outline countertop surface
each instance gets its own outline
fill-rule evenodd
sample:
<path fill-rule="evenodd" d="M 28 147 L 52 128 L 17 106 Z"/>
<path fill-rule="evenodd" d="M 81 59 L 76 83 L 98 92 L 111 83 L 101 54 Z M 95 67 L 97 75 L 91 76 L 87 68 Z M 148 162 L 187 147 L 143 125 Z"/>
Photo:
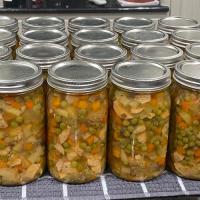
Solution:
<path fill-rule="evenodd" d="M 26 5 L 17 5 L 19 4 L 12 5 L 8 8 L 0 8 L 0 13 L 6 12 L 4 13 L 13 12 L 11 13 L 18 12 L 25 13 L 33 12 L 37 12 L 39 13 L 44 12 L 48 13 L 49 12 L 53 12 L 74 13 L 89 13 L 96 12 L 101 13 L 122 12 L 168 12 L 170 7 L 162 5 L 154 6 L 134 7 L 121 7 L 116 1 L 112 0 L 108 0 L 107 4 L 103 6 L 98 6 L 94 4 L 84 0 L 71 0 L 66 1 L 60 0 L 49 0 L 47 1 L 40 1 L 36 4 L 30 4 L 26 3 Z"/>

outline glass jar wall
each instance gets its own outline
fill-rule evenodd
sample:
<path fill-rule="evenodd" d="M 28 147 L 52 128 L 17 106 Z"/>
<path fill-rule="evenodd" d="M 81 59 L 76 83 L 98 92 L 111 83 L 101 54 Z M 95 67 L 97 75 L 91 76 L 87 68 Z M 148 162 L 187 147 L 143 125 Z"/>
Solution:
<path fill-rule="evenodd" d="M 200 180 L 200 141 L 199 143 L 200 123 L 199 124 L 200 115 L 200 65 L 199 61 L 181 61 L 176 67 L 174 75 L 175 83 L 172 93 L 173 97 L 171 127 L 170 139 L 169 146 L 169 165 L 173 172 L 180 176 L 191 179 L 196 179 Z"/>
<path fill-rule="evenodd" d="M 112 172 L 119 177 L 129 181 L 143 181 L 151 179 L 160 175 L 165 168 L 165 163 L 168 139 L 168 133 L 170 110 L 170 96 L 167 88 L 171 84 L 170 75 L 170 70 L 158 64 L 141 62 L 125 62 L 117 65 L 113 69 L 111 73 L 111 79 L 112 85 L 110 93 L 110 112 L 109 145 L 109 162 Z"/>
<path fill-rule="evenodd" d="M 36 66 L 30 63 L 21 61 L 0 61 L 0 110 L 1 108 L 0 117 L 0 177 L 1 175 L 0 185 L 8 185 L 10 186 L 26 184 L 35 180 L 43 174 L 45 163 L 45 115 L 44 96 L 42 86 L 42 71 Z"/>
<path fill-rule="evenodd" d="M 69 183 L 83 183 L 91 181 L 99 177 L 104 171 L 106 159 L 106 148 L 108 103 L 107 88 L 106 90 L 107 80 L 107 71 L 98 65 L 86 62 L 70 61 L 58 64 L 52 67 L 49 71 L 48 83 L 51 87 L 48 94 L 48 167 L 50 172 L 53 177 L 61 181 Z"/>

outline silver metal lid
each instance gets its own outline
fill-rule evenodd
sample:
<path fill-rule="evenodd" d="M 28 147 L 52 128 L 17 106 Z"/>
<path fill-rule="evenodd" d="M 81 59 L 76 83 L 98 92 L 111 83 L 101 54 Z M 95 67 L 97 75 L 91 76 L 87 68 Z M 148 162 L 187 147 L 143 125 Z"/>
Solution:
<path fill-rule="evenodd" d="M 141 60 L 152 61 L 160 63 L 170 68 L 172 67 L 174 68 L 176 63 L 182 60 L 183 58 L 183 51 L 179 48 L 172 45 L 166 44 L 161 44 L 157 43 L 155 44 L 143 44 L 139 45 L 133 49 L 132 50 L 133 57 L 137 60 Z"/>
<path fill-rule="evenodd" d="M 57 44 L 47 43 L 36 43 L 34 44 L 30 44 L 22 46 L 24 47 L 19 47 L 16 52 L 18 61 L 19 60 L 23 60 L 30 61 L 38 65 L 43 69 L 47 69 L 53 65 L 57 63 L 62 61 L 69 60 L 70 58 L 70 51 L 64 47 L 61 46 Z"/>
<path fill-rule="evenodd" d="M 11 47 L 15 45 L 16 43 L 16 35 L 15 33 L 5 29 L 0 29 L 0 45 L 3 45 Z"/>
<path fill-rule="evenodd" d="M 190 44 L 186 46 L 186 58 L 193 60 L 200 60 L 200 43 L 192 43 L 194 44 Z"/>
<path fill-rule="evenodd" d="M 173 44 L 176 46 L 183 48 L 185 48 L 188 44 L 195 43 L 199 43 L 200 41 L 200 30 L 196 29 L 188 29 L 184 30 L 177 30 L 172 33 L 171 42 Z"/>
<path fill-rule="evenodd" d="M 191 19 L 180 17 L 172 16 L 174 17 L 167 17 L 159 20 L 158 23 L 158 29 L 162 30 L 169 34 L 171 34 L 174 30 L 179 29 L 197 28 L 199 28 L 200 25 L 197 20 Z"/>
<path fill-rule="evenodd" d="M 105 29 L 109 28 L 110 30 L 110 21 L 108 19 L 97 17 L 77 17 L 69 19 L 68 24 L 68 29 L 70 33 L 71 31 L 71 33 L 81 29 L 86 29 L 88 28 L 90 29 L 94 28 L 92 29 L 100 28 Z"/>
<path fill-rule="evenodd" d="M 12 52 L 11 48 L 4 46 L 0 46 L 0 60 L 9 60 L 11 57 Z"/>
<path fill-rule="evenodd" d="M 154 30 L 135 29 L 127 31 L 122 34 L 122 43 L 124 46 L 131 47 L 137 46 L 138 44 L 149 43 L 162 43 L 167 42 L 168 38 L 168 35 L 165 33 L 160 31 Z"/>
<path fill-rule="evenodd" d="M 15 93 L 26 92 L 35 89 L 40 86 L 42 85 L 43 81 L 42 74 L 42 70 L 35 65 L 31 63 L 23 61 L 15 61 L 17 60 L 12 61 L 8 60 L 10 61 L 0 61 L 0 72 L 1 70 L 0 77 L 0 93 Z"/>
<path fill-rule="evenodd" d="M 122 32 L 127 31 L 133 29 L 154 29 L 155 25 L 153 21 L 151 19 L 143 18 L 126 17 L 122 17 L 120 18 L 116 18 L 113 23 L 113 28 L 116 32 L 120 33 L 124 33 Z"/>
<path fill-rule="evenodd" d="M 117 44 L 118 42 L 118 34 L 108 30 L 98 29 L 82 29 L 72 34 L 72 45 L 76 47 L 80 47 L 79 46 L 91 43 L 100 43 Z"/>
<path fill-rule="evenodd" d="M 175 69 L 173 77 L 175 80 L 175 81 L 184 86 L 186 86 L 195 89 L 200 89 L 200 61 L 191 61 L 187 60 L 189 61 L 182 61 L 177 64 Z"/>
<path fill-rule="evenodd" d="M 63 19 L 57 17 L 45 16 L 39 16 L 37 17 L 32 17 L 26 18 L 23 20 L 22 21 L 22 29 L 25 30 L 44 29 L 51 28 L 60 30 L 64 30 L 65 28 L 65 23 Z"/>
<path fill-rule="evenodd" d="M 67 45 L 68 37 L 66 33 L 56 29 L 44 29 L 40 30 L 31 30 L 23 33 L 23 32 L 19 35 L 20 41 L 20 42 L 23 46 L 25 44 L 36 43 L 50 43 L 63 44 Z"/>
<path fill-rule="evenodd" d="M 8 30 L 12 32 L 15 32 L 15 34 L 18 30 L 18 22 L 16 18 L 14 18 L 7 16 L 0 16 L 0 28 L 3 28 Z"/>
<path fill-rule="evenodd" d="M 103 88 L 107 85 L 108 81 L 108 75 L 107 70 L 100 66 L 100 65 L 84 61 L 78 61 L 72 60 L 74 61 L 63 62 L 56 65 L 55 65 L 49 69 L 48 73 L 49 75 L 47 81 L 50 86 L 58 90 L 71 93 L 88 93 L 97 91 Z"/>
<path fill-rule="evenodd" d="M 123 62 L 118 64 L 114 67 L 112 68 L 111 77 L 111 82 L 117 86 L 122 88 L 126 90 L 129 90 L 139 92 L 151 92 L 161 90 L 167 87 L 171 84 L 171 73 L 169 69 L 159 64 L 154 63 L 150 62 L 138 61 L 132 61 L 128 62 Z"/>
<path fill-rule="evenodd" d="M 84 60 L 94 62 L 100 64 L 106 68 L 109 69 L 111 69 L 113 65 L 114 65 L 119 62 L 124 61 L 127 59 L 127 51 L 115 45 L 103 44 L 88 44 L 90 45 L 85 45 L 80 47 L 75 50 L 75 59 Z"/>

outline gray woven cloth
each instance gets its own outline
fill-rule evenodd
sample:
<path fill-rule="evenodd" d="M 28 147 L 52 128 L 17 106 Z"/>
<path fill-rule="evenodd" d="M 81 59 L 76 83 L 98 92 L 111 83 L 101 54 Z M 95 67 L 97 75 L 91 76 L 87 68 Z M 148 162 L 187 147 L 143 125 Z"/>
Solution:
<path fill-rule="evenodd" d="M 70 184 L 64 184 L 57 181 L 47 174 L 40 178 L 36 181 L 27 185 L 23 186 L 15 187 L 0 187 L 0 199 L 13 200 L 17 200 L 21 199 L 28 200 L 93 200 L 126 199 L 140 198 L 159 197 L 185 196 L 192 195 L 200 195 L 200 181 L 186 180 L 166 171 L 159 177 L 151 181 L 145 182 L 129 182 L 116 178 L 113 174 L 109 173 L 104 174 L 97 180 L 87 184 L 76 185 Z"/>

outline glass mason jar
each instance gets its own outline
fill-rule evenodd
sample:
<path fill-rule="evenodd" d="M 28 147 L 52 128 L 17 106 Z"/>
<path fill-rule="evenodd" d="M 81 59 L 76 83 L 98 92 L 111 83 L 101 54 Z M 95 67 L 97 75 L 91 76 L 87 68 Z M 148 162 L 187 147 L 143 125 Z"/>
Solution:
<path fill-rule="evenodd" d="M 72 57 L 74 57 L 74 50 L 79 47 L 85 45 L 94 43 L 97 44 L 103 44 L 101 43 L 109 44 L 113 44 L 118 45 L 118 35 L 115 33 L 109 30 L 99 29 L 83 29 L 71 34 L 72 35 L 72 40 L 71 45 L 72 43 L 72 48 L 71 53 L 72 51 Z"/>
<path fill-rule="evenodd" d="M 137 29 L 148 29 L 153 30 L 155 27 L 155 23 L 151 20 L 146 18 L 142 18 L 126 17 L 122 17 L 114 19 L 113 25 L 113 29 L 117 34 L 118 32 L 119 38 L 119 42 L 121 45 L 121 41 L 122 33 L 128 31 L 128 30 Z"/>
<path fill-rule="evenodd" d="M 189 29 L 185 30 L 177 30 L 172 33 L 171 40 L 171 44 L 180 48 L 185 52 L 185 49 L 188 44 L 197 43 L 199 43 L 200 41 L 200 30 L 196 29 Z"/>
<path fill-rule="evenodd" d="M 68 38 L 67 33 L 64 32 L 56 29 L 44 29 L 40 30 L 31 30 L 24 33 L 23 31 L 20 35 L 19 33 L 20 45 L 21 46 L 22 46 L 26 44 L 37 43 L 51 43 L 58 44 L 62 46 L 67 47 L 68 45 Z"/>
<path fill-rule="evenodd" d="M 169 145 L 169 165 L 173 172 L 182 177 L 192 179 L 196 179 L 200 180 L 200 143 L 199 139 L 200 129 L 200 122 L 199 124 L 200 116 L 200 61 L 183 61 L 178 63 L 175 69 L 174 78 L 176 83 L 173 89 L 173 96 L 171 125 Z"/>
<path fill-rule="evenodd" d="M 131 51 L 132 55 L 132 59 L 139 60 L 151 61 L 155 62 L 160 63 L 171 69 L 173 73 L 176 63 L 177 63 L 185 58 L 183 56 L 183 51 L 179 48 L 169 44 L 141 44 L 136 47 Z"/>
<path fill-rule="evenodd" d="M 106 149 L 107 127 L 108 102 L 107 89 L 107 71 L 99 65 L 92 63 L 81 61 L 71 61 L 60 63 L 49 69 L 48 83 L 50 87 L 48 94 L 48 167 L 51 175 L 58 180 L 69 183 L 83 183 L 91 181 L 99 177 L 104 171 L 106 160 Z"/>
<path fill-rule="evenodd" d="M 166 33 L 170 36 L 171 36 L 172 32 L 178 29 L 185 29 L 196 28 L 198 29 L 200 25 L 197 20 L 191 19 L 190 19 L 182 17 L 171 16 L 169 17 L 163 18 L 158 21 L 158 30 L 160 30 Z"/>
<path fill-rule="evenodd" d="M 0 61 L 8 60 L 12 60 L 12 52 L 11 48 L 4 46 L 0 46 Z"/>
<path fill-rule="evenodd" d="M 100 64 L 106 69 L 107 69 L 109 73 L 110 75 L 111 68 L 118 63 L 123 61 L 127 60 L 127 51 L 115 45 L 103 44 L 89 44 L 80 47 L 75 50 L 75 59 L 78 60 L 83 60 Z"/>
<path fill-rule="evenodd" d="M 192 43 L 194 44 L 190 44 L 186 46 L 185 59 L 188 60 L 200 60 L 200 44 L 198 43 Z"/>
<path fill-rule="evenodd" d="M 10 31 L 15 33 L 17 36 L 18 28 L 18 22 L 16 18 L 14 18 L 7 16 L 0 16 L 0 29 L 2 29 L 2 28 Z"/>
<path fill-rule="evenodd" d="M 73 17 L 75 18 L 71 18 L 68 20 L 68 24 L 69 40 L 69 46 L 70 50 L 73 49 L 72 44 L 71 46 L 72 33 L 73 33 L 79 30 L 84 29 L 105 29 L 110 30 L 111 26 L 111 24 L 109 20 L 104 18 L 96 17 Z"/>
<path fill-rule="evenodd" d="M 134 29 L 132 30 L 127 31 L 122 34 L 122 46 L 127 49 L 128 55 L 130 58 L 131 56 L 131 49 L 136 47 L 137 45 L 147 43 L 147 44 L 154 43 L 168 43 L 168 35 L 165 33 L 160 31 L 154 30 L 135 29 Z"/>
<path fill-rule="evenodd" d="M 43 174 L 45 166 L 45 111 L 43 90 L 41 86 L 43 82 L 42 75 L 42 70 L 35 65 L 28 62 L 20 61 L 0 61 L 0 107 L 1 111 L 0 116 L 0 178 L 1 176 L 0 185 L 12 186 L 25 184 L 33 181 L 40 177 Z"/>
<path fill-rule="evenodd" d="M 165 168 L 165 163 L 168 139 L 168 132 L 170 113 L 170 95 L 168 89 L 171 82 L 170 70 L 161 65 L 150 62 L 135 61 L 133 62 L 125 62 L 117 64 L 112 70 L 111 77 L 112 86 L 110 92 L 110 112 L 109 145 L 109 162 L 112 172 L 118 177 L 130 181 L 144 181 L 149 180 L 161 174 Z"/>
<path fill-rule="evenodd" d="M 65 21 L 62 19 L 57 17 L 47 16 L 39 16 L 35 17 L 29 17 L 22 20 L 22 32 L 25 32 L 30 30 L 47 29 L 57 29 L 63 31 L 65 31 Z"/>
<path fill-rule="evenodd" d="M 14 32 L 11 32 L 5 29 L 0 29 L 0 45 L 3 46 L 1 45 L 9 47 L 12 49 L 12 54 L 14 60 L 16 56 L 16 51 L 17 45 L 16 45 L 17 43 L 16 36 Z"/>

